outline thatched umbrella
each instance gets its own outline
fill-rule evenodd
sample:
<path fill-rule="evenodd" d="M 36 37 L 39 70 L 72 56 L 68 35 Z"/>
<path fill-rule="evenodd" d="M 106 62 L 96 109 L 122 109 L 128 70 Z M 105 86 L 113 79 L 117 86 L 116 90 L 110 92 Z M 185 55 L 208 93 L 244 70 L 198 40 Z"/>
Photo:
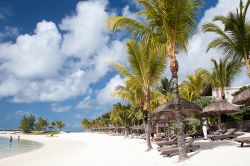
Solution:
<path fill-rule="evenodd" d="M 221 101 L 216 101 L 211 103 L 204 108 L 203 109 L 203 115 L 217 114 L 218 118 L 218 127 L 221 132 L 221 114 L 228 113 L 230 113 L 235 112 L 239 110 L 238 107 L 237 107 L 232 104 L 231 104 L 224 100 L 219 100 Z"/>
<path fill-rule="evenodd" d="M 158 116 L 158 121 L 161 122 L 165 122 L 170 126 L 170 120 L 176 119 L 175 118 L 175 114 L 174 101 L 170 101 L 160 106 L 155 109 L 155 113 L 154 113 L 157 118 Z M 196 114 L 200 114 L 201 112 L 201 108 L 195 104 L 184 99 L 181 99 L 180 102 L 180 108 L 182 112 L 183 113 L 185 114 L 189 112 L 192 112 Z M 168 129 L 169 134 L 170 132 L 170 128 L 169 126 Z"/>
<path fill-rule="evenodd" d="M 245 90 L 234 97 L 232 101 L 233 104 L 242 105 L 250 106 L 250 88 L 249 88 Z"/>

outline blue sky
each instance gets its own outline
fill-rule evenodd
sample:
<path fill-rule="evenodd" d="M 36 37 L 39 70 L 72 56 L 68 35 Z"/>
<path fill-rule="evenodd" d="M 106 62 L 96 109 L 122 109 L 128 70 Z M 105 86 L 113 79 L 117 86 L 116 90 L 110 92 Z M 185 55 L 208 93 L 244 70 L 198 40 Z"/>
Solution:
<path fill-rule="evenodd" d="M 135 18 L 137 17 L 134 12 L 139 7 L 130 0 L 93 0 L 89 1 L 69 0 L 25 0 L 21 1 L 15 0 L 0 0 L 0 71 L 1 75 L 0 82 L 0 128 L 17 128 L 19 123 L 19 119 L 24 115 L 31 113 L 38 117 L 43 116 L 50 120 L 60 119 L 65 121 L 68 129 L 79 129 L 79 123 L 82 118 L 94 118 L 109 110 L 112 104 L 118 101 L 110 96 L 110 94 L 115 86 L 122 83 L 122 78 L 109 66 L 105 62 L 112 61 L 116 61 L 126 65 L 126 39 L 117 37 L 119 34 L 114 35 L 107 29 L 105 21 L 108 17 L 116 15 L 124 15 Z M 207 0 L 198 19 L 199 25 L 196 34 L 192 37 L 189 49 L 189 56 L 180 56 L 180 63 L 183 67 L 180 70 L 180 79 L 183 80 L 188 73 L 192 73 L 196 68 L 201 67 L 210 68 L 209 58 L 219 56 L 220 52 L 213 51 L 207 55 L 200 55 L 205 54 L 205 44 L 209 42 L 213 35 L 206 36 L 201 32 L 200 27 L 203 23 L 210 21 L 215 14 L 225 14 L 230 10 L 235 8 L 239 3 L 234 0 Z M 235 86 L 243 85 L 249 82 L 245 78 L 246 76 L 243 70 L 243 74 L 234 83 Z M 168 70 L 165 75 L 169 75 Z"/>

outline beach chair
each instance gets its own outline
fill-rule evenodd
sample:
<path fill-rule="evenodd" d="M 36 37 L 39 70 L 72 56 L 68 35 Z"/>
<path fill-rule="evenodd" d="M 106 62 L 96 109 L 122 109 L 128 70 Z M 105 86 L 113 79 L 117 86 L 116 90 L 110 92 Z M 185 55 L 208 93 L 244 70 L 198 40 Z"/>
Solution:
<path fill-rule="evenodd" d="M 146 134 L 142 134 L 137 137 L 139 139 L 146 139 Z"/>
<path fill-rule="evenodd" d="M 177 136 L 173 137 L 170 141 L 164 140 L 160 141 L 156 141 L 156 144 L 160 147 L 164 146 L 165 145 L 172 145 L 177 144 Z"/>
<path fill-rule="evenodd" d="M 235 138 L 239 135 L 235 134 L 236 129 L 232 128 L 233 129 L 229 129 L 223 134 L 215 135 L 217 134 L 208 135 L 208 139 L 209 138 L 213 141 L 217 140 L 230 139 L 231 139 Z"/>
<path fill-rule="evenodd" d="M 250 137 L 239 137 L 241 138 L 236 138 L 235 141 L 241 143 L 241 147 L 243 147 L 244 143 L 249 144 L 250 144 Z"/>
<path fill-rule="evenodd" d="M 160 154 L 165 156 L 170 157 L 174 155 L 177 155 L 178 153 L 178 146 L 176 145 L 174 146 L 165 146 L 160 149 Z M 186 151 L 188 152 L 192 152 L 197 150 L 197 148 L 198 150 L 200 146 L 198 145 L 193 145 L 194 140 L 195 139 L 191 138 L 187 140 L 186 145 Z"/>

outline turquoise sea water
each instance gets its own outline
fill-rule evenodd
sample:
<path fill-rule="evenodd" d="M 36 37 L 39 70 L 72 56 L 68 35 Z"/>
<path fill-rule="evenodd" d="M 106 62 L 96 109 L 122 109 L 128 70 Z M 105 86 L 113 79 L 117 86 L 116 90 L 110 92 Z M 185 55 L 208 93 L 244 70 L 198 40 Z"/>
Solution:
<path fill-rule="evenodd" d="M 6 157 L 12 156 L 18 154 L 30 151 L 41 147 L 42 145 L 42 144 L 37 142 L 24 140 L 20 139 L 22 140 L 17 141 L 17 139 L 13 139 L 12 143 L 10 143 L 8 138 L 0 137 L 0 159 Z"/>

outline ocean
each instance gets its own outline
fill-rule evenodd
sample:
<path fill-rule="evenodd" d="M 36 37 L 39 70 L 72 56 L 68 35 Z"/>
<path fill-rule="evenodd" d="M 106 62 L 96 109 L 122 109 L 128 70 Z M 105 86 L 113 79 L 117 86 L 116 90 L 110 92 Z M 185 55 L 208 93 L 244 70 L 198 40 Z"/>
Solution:
<path fill-rule="evenodd" d="M 25 140 L 20 139 L 19 141 L 13 137 L 13 141 L 10 143 L 8 138 L 2 137 L 0 137 L 0 159 L 3 158 L 15 155 L 26 152 L 31 151 L 35 149 L 39 148 L 43 145 L 42 144 L 37 142 Z"/>

